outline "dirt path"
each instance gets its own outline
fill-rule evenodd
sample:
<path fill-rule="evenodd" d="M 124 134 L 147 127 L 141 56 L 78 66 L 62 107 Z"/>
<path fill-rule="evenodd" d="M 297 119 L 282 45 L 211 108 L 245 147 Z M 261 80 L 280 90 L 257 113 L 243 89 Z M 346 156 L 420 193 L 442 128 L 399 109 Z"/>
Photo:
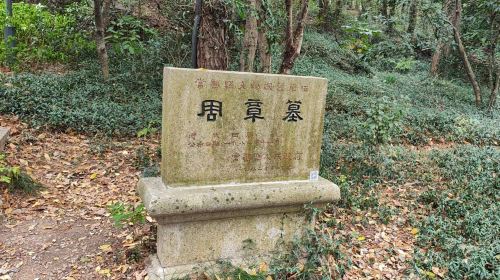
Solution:
<path fill-rule="evenodd" d="M 136 204 L 140 201 L 135 192 L 135 187 L 140 173 L 135 165 L 135 153 L 139 146 L 154 146 L 158 142 L 152 139 L 146 144 L 135 139 L 126 141 L 89 139 L 85 136 L 61 133 L 52 133 L 27 129 L 25 125 L 12 118 L 0 117 L 0 125 L 11 127 L 12 135 L 6 150 L 10 164 L 20 166 L 45 187 L 37 196 L 32 196 L 3 193 L 4 202 L 3 206 L 6 218 L 0 228 L 0 279 L 120 279 L 142 279 L 142 255 L 139 241 L 147 235 L 150 226 L 137 226 L 120 229 L 114 226 L 107 210 L 107 205 L 118 201 L 129 204 Z M 133 260 L 129 257 L 131 249 L 135 254 Z"/>

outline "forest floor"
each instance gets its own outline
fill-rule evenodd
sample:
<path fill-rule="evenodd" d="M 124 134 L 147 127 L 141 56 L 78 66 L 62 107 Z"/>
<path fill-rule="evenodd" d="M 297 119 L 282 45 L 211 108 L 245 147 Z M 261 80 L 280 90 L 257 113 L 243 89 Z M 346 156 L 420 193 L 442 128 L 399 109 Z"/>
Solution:
<path fill-rule="evenodd" d="M 56 133 L 41 129 L 30 128 L 14 117 L 0 115 L 0 126 L 10 127 L 12 135 L 6 148 L 7 157 L 10 164 L 20 166 L 45 187 L 36 195 L 17 194 L 2 190 L 4 219 L 0 227 L 0 279 L 145 279 L 144 267 L 148 251 L 154 250 L 153 241 L 154 224 L 149 221 L 142 225 L 129 225 L 123 228 L 116 227 L 110 217 L 108 206 L 115 201 L 135 205 L 140 201 L 134 189 L 141 174 L 135 162 L 137 149 L 146 146 L 152 150 L 159 145 L 159 137 L 155 136 L 147 140 L 106 138 L 102 139 L 71 133 Z M 380 203 L 399 210 L 397 215 L 392 215 L 385 225 L 377 214 L 369 211 L 343 212 L 334 209 L 322 219 L 335 219 L 344 225 L 343 229 L 330 232 L 333 238 L 341 240 L 350 240 L 339 249 L 352 263 L 343 279 L 383 279 L 414 278 L 409 271 L 409 261 L 412 257 L 415 237 L 419 230 L 409 226 L 409 215 L 422 212 L 415 199 L 422 190 L 409 184 L 400 186 L 383 183 L 380 187 Z M 336 265 L 332 257 L 332 267 Z"/>
<path fill-rule="evenodd" d="M 145 145 L 136 139 L 106 141 L 107 149 L 96 154 L 96 140 L 81 135 L 49 132 L 31 129 L 14 118 L 0 116 L 0 126 L 10 127 L 12 135 L 6 148 L 9 162 L 26 170 L 33 178 L 44 186 L 38 195 L 12 194 L 6 190 L 2 193 L 5 219 L 0 228 L 0 273 L 0 279 L 97 279 L 101 278 L 128 279 L 144 279 L 143 263 L 130 261 L 126 253 L 145 242 L 141 239 L 149 234 L 150 224 L 131 227 L 117 228 L 109 217 L 108 205 L 118 201 L 131 204 L 139 202 L 135 189 L 140 173 L 134 165 L 135 148 L 139 145 Z M 150 140 L 152 146 L 158 143 L 154 140 Z"/>

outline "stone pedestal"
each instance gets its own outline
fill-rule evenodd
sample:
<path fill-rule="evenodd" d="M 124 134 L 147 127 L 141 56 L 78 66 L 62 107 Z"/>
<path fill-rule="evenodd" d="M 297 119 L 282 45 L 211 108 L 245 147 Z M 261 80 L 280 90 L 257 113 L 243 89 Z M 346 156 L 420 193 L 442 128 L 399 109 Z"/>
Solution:
<path fill-rule="evenodd" d="M 170 279 L 186 275 L 197 267 L 209 266 L 220 260 L 225 260 L 237 265 L 265 260 L 275 248 L 276 242 L 282 240 L 287 242 L 298 236 L 309 226 L 304 209 L 304 205 L 312 202 L 315 207 L 323 207 L 328 203 L 340 198 L 339 188 L 331 182 L 322 178 L 316 181 L 305 180 L 211 185 L 175 187 L 166 186 L 160 178 L 144 178 L 139 181 L 138 190 L 148 213 L 158 221 L 157 246 L 157 254 L 153 256 L 149 269 L 149 279 Z"/>

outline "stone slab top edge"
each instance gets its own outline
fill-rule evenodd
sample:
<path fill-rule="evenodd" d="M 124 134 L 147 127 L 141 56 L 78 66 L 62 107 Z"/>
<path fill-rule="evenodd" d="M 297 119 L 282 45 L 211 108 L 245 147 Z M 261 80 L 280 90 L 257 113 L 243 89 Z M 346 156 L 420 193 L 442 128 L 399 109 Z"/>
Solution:
<path fill-rule="evenodd" d="M 174 70 L 195 71 L 204 72 L 225 73 L 239 75 L 251 75 L 265 77 L 278 77 L 299 78 L 308 79 L 321 80 L 328 81 L 328 79 L 320 77 L 312 76 L 287 75 L 283 74 L 260 73 L 252 72 L 229 71 L 219 70 L 211 70 L 203 68 L 195 68 L 197 69 L 190 68 L 186 68 L 170 67 L 166 66 L 165 68 L 164 66 L 164 72 L 165 74 L 168 69 Z"/>
<path fill-rule="evenodd" d="M 248 215 L 254 212 L 265 213 L 300 211 L 306 204 L 323 205 L 340 199 L 340 188 L 332 182 L 320 177 L 318 181 L 288 181 L 257 183 L 247 183 L 212 185 L 185 187 L 171 187 L 165 186 L 160 177 L 141 178 L 138 184 L 138 191 L 146 209 L 151 216 L 157 218 L 175 217 L 176 221 L 181 216 L 195 216 L 199 219 L 214 219 L 223 217 Z"/>

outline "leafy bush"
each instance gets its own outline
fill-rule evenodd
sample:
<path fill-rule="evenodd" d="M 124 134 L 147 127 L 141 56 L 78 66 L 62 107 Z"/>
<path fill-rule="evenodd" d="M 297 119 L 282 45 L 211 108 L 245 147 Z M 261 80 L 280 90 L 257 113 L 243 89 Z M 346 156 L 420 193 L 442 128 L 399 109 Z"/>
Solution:
<path fill-rule="evenodd" d="M 88 54 L 95 49 L 94 43 L 88 40 L 85 35 L 75 30 L 77 23 L 75 17 L 69 14 L 51 14 L 45 7 L 40 4 L 39 5 L 20 3 L 13 3 L 13 18 L 6 17 L 4 3 L 0 11 L 0 26 L 5 26 L 10 22 L 16 29 L 15 39 L 16 43 L 15 52 L 18 65 L 24 67 L 28 64 L 54 61 L 67 62 L 74 59 Z M 6 63 L 8 52 L 5 42 L 2 40 L 0 47 L 0 60 L 2 64 Z"/>
<path fill-rule="evenodd" d="M 346 25 L 342 26 L 342 29 L 346 35 L 346 47 L 354 52 L 359 54 L 363 54 L 367 52 L 372 46 L 372 42 L 376 40 L 381 36 L 382 32 L 381 30 L 369 28 L 368 25 L 356 22 L 352 25 Z"/>
<path fill-rule="evenodd" d="M 416 61 L 412 58 L 404 58 L 399 61 L 396 64 L 394 68 L 397 71 L 402 73 L 406 73 L 413 69 L 414 65 Z"/>
<path fill-rule="evenodd" d="M 367 119 L 363 126 L 364 131 L 364 135 L 363 137 L 366 143 L 373 145 L 384 144 L 390 141 L 395 133 L 400 132 L 398 131 L 403 112 L 402 108 L 393 102 L 389 101 L 385 96 L 374 104 L 371 104 L 369 109 L 366 110 Z"/>
<path fill-rule="evenodd" d="M 363 58 L 366 61 L 372 65 L 382 70 L 392 70 L 397 64 L 399 59 L 401 59 L 414 56 L 414 50 L 413 46 L 408 38 L 404 37 L 399 37 L 395 38 L 391 37 L 384 37 L 384 38 L 373 44 L 367 51 Z"/>
<path fill-rule="evenodd" d="M 145 25 L 143 21 L 132 16 L 125 15 L 111 22 L 110 26 L 107 31 L 109 34 L 107 38 L 116 53 L 122 55 L 133 55 L 144 50 L 145 46 L 144 42 L 154 38 L 158 35 L 155 29 L 150 28 Z"/>
<path fill-rule="evenodd" d="M 499 118 L 486 116 L 474 107 L 470 86 L 448 81 L 428 78 L 427 70 L 417 66 L 407 74 L 375 71 L 356 57 L 332 42 L 326 35 L 311 31 L 306 33 L 302 56 L 297 61 L 294 73 L 300 75 L 312 75 L 327 78 L 329 82 L 326 106 L 325 129 L 325 143 L 337 141 L 360 142 L 366 139 L 366 124 L 370 122 L 367 113 L 371 106 L 383 102 L 384 95 L 397 107 L 407 107 L 388 143 L 428 144 L 431 139 L 442 141 L 457 141 L 498 145 L 500 137 Z M 78 70 L 63 75 L 45 74 L 40 75 L 22 74 L 11 77 L 3 76 L 0 91 L 0 112 L 16 114 L 36 127 L 45 126 L 59 130 L 71 130 L 91 134 L 99 133 L 110 135 L 134 135 L 145 128 L 154 129 L 161 121 L 161 86 L 163 65 L 187 66 L 186 50 L 176 48 L 185 44 L 179 43 L 177 35 L 172 35 L 144 43 L 144 50 L 134 55 L 121 55 L 111 52 L 111 80 L 107 83 L 101 80 L 99 65 L 95 62 L 81 64 Z"/>

